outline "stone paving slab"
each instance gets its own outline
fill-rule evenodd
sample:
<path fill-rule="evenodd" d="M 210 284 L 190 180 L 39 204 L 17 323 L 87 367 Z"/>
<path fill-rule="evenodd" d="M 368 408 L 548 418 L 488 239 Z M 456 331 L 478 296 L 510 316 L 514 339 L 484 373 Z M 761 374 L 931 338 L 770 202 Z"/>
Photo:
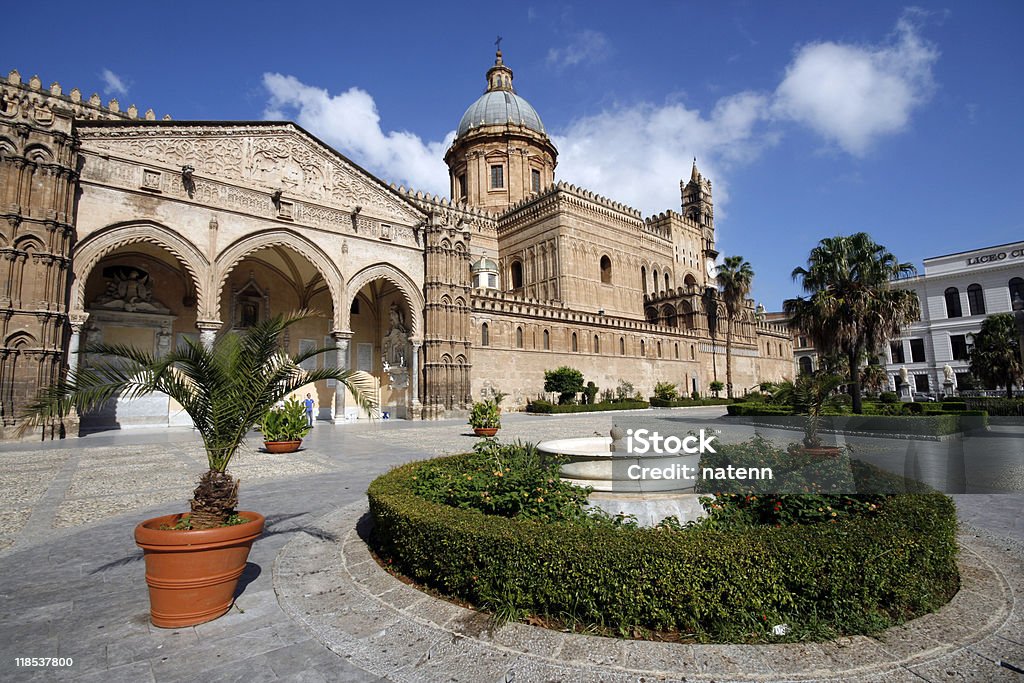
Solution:
<path fill-rule="evenodd" d="M 1024 646 L 996 634 L 1017 624 L 1024 610 L 1024 576 L 1019 549 L 995 542 L 968 528 L 959 536 L 964 587 L 951 602 L 938 611 L 874 637 L 848 637 L 825 643 L 790 643 L 775 645 L 698 645 L 622 640 L 558 632 L 510 622 L 492 632 L 486 616 L 420 593 L 388 574 L 374 560 L 355 528 L 367 512 L 366 503 L 359 502 L 323 517 L 317 525 L 342 542 L 328 542 L 309 536 L 295 537 L 278 555 L 274 569 L 274 588 L 283 609 L 331 649 L 367 671 L 396 682 L 444 680 L 457 681 L 519 680 L 524 681 L 644 680 L 731 681 L 988 681 L 1021 680 L 1017 674 L 996 664 L 998 659 L 1024 664 Z"/>

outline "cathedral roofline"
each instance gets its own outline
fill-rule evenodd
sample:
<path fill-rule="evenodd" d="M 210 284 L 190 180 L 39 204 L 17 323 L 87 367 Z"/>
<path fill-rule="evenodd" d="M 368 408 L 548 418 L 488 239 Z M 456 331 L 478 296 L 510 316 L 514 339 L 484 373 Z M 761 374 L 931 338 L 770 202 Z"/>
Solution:
<path fill-rule="evenodd" d="M 394 183 L 390 184 L 326 143 L 293 121 L 251 120 L 218 121 L 214 120 L 167 120 L 84 120 L 75 122 L 76 128 L 160 128 L 214 127 L 225 128 L 281 127 L 290 128 L 309 139 L 328 153 L 339 159 L 378 185 L 384 190 L 396 196 L 421 218 L 426 217 L 422 209 L 409 199 L 406 193 L 398 190 Z"/>

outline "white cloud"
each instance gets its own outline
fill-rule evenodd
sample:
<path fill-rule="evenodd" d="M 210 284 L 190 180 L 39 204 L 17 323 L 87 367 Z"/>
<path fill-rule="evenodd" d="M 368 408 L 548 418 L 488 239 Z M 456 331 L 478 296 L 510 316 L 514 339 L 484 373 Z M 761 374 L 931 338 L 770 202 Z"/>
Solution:
<path fill-rule="evenodd" d="M 104 93 L 108 95 L 114 94 L 121 95 L 126 95 L 128 91 L 128 86 L 124 79 L 108 68 L 104 68 L 101 74 L 104 84 Z"/>
<path fill-rule="evenodd" d="M 908 124 L 913 111 L 929 99 L 934 89 L 932 67 L 940 55 L 935 47 L 920 37 L 913 21 L 920 13 L 909 11 L 899 20 L 892 41 L 883 45 L 856 45 L 827 42 L 811 43 L 800 48 L 787 68 L 785 77 L 776 90 L 772 112 L 779 118 L 793 120 L 808 126 L 852 155 L 863 156 L 880 137 L 902 131 Z"/>
<path fill-rule="evenodd" d="M 334 96 L 324 89 L 304 84 L 294 77 L 275 73 L 265 73 L 262 80 L 270 95 L 264 118 L 293 120 L 368 169 L 389 181 L 429 192 L 447 194 L 449 190 L 448 173 L 442 157 L 454 136 L 454 131 L 449 132 L 441 142 L 425 142 L 418 135 L 405 131 L 382 131 L 375 102 L 369 93 L 356 87 Z"/>
<path fill-rule="evenodd" d="M 698 158 L 698 167 L 705 176 L 713 178 L 716 207 L 728 199 L 727 184 L 722 180 L 725 169 L 736 163 L 749 161 L 775 140 L 773 135 L 758 131 L 757 123 L 764 115 L 768 102 L 763 94 L 745 92 L 720 99 L 708 116 L 675 102 L 659 106 L 647 103 L 625 107 L 578 119 L 554 140 L 559 149 L 559 177 L 651 213 L 680 208 L 679 179 L 688 179 L 693 156 Z"/>
<path fill-rule="evenodd" d="M 608 57 L 611 51 L 611 46 L 606 36 L 598 31 L 587 29 L 575 34 L 565 47 L 548 49 L 547 62 L 559 69 L 575 66 L 584 63 L 599 63 Z"/>

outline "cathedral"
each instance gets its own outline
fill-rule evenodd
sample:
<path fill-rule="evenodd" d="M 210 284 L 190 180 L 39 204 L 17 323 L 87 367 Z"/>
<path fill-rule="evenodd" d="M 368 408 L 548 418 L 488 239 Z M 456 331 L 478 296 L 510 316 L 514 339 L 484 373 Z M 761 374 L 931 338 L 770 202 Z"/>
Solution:
<path fill-rule="evenodd" d="M 712 183 L 694 166 L 680 185 L 680 208 L 645 218 L 638 210 L 555 178 L 558 154 L 536 110 L 513 88 L 513 73 L 499 51 L 486 76 L 486 91 L 466 109 L 446 156 L 451 196 L 439 197 L 387 184 L 290 121 L 177 121 L 71 91 L 11 72 L 0 85 L 0 296 L 0 434 L 9 438 L 23 408 L 38 390 L 91 358 L 82 350 L 96 342 L 132 344 L 160 355 L 189 339 L 205 344 L 271 315 L 303 308 L 319 312 L 291 329 L 286 343 L 291 353 L 327 346 L 334 351 L 311 361 L 370 372 L 378 381 L 381 408 L 398 419 L 432 419 L 459 414 L 474 401 L 501 391 L 512 410 L 543 393 L 544 370 L 572 365 L 604 391 L 626 380 L 647 396 L 658 381 L 675 382 L 684 393 L 708 394 L 711 381 L 725 381 L 725 309 L 715 286 L 716 251 Z M 792 340 L 784 326 L 764 321 L 749 300 L 733 324 L 733 374 L 736 393 L 794 374 Z M 188 424 L 188 416 L 164 396 L 111 401 L 103 409 L 61 427 L 61 432 L 134 426 Z M 325 381 L 313 389 L 319 419 L 343 422 L 364 418 L 344 388 Z"/>

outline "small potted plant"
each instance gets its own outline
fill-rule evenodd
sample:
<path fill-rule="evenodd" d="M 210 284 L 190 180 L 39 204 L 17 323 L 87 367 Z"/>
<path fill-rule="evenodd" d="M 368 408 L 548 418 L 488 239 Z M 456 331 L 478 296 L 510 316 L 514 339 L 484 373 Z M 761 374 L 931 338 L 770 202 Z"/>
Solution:
<path fill-rule="evenodd" d="M 265 518 L 260 513 L 238 509 L 238 482 L 225 470 L 247 435 L 282 398 L 315 381 L 334 379 L 350 389 L 362 407 L 372 410 L 373 379 L 366 373 L 331 368 L 304 370 L 301 363 L 335 349 L 321 348 L 292 356 L 280 350 L 287 327 L 311 315 L 305 312 L 271 317 L 250 327 L 244 334 L 222 333 L 209 348 L 192 340 L 159 358 L 149 352 L 122 345 L 93 345 L 85 352 L 104 355 L 106 361 L 82 366 L 43 391 L 29 407 L 18 429 L 23 433 L 40 425 L 63 419 L 73 408 L 82 414 L 119 395 L 128 399 L 161 392 L 178 402 L 191 418 L 207 452 L 208 466 L 193 494 L 189 513 L 171 514 L 143 521 L 135 527 L 135 541 L 144 551 L 153 625 L 177 629 L 209 621 L 228 612 L 253 542 L 262 534 Z"/>
<path fill-rule="evenodd" d="M 493 437 L 500 428 L 500 408 L 497 401 L 493 399 L 487 399 L 484 401 L 474 403 L 469 420 L 469 424 L 474 428 L 474 433 L 478 436 Z"/>
<path fill-rule="evenodd" d="M 264 440 L 264 447 L 268 453 L 289 453 L 297 451 L 301 445 L 302 439 L 311 431 L 303 404 L 294 398 L 290 399 L 267 413 L 262 420 L 260 427 Z"/>

